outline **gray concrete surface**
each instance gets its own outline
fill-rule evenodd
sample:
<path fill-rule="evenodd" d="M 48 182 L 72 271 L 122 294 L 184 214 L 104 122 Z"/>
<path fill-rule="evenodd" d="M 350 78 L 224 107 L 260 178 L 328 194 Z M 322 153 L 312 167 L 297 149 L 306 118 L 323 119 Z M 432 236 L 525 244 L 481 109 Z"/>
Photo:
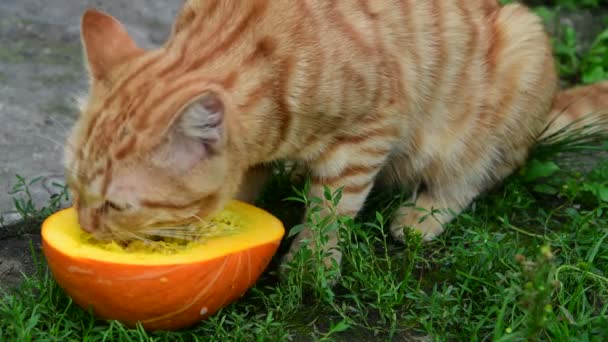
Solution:
<path fill-rule="evenodd" d="M 11 220 L 13 205 L 9 191 L 16 182 L 16 173 L 30 179 L 41 175 L 48 180 L 63 180 L 61 161 L 63 145 L 67 132 L 77 116 L 77 112 L 73 99 L 75 94 L 86 91 L 87 79 L 82 62 L 79 32 L 80 15 L 86 8 L 91 7 L 107 11 L 122 21 L 138 43 L 148 48 L 161 44 L 169 33 L 171 23 L 181 4 L 182 0 L 108 0 L 104 1 L 60 0 L 0 0 L 0 214 L 4 214 L 6 220 Z M 40 205 L 49 198 L 49 192 L 40 184 L 32 188 L 34 198 Z"/>

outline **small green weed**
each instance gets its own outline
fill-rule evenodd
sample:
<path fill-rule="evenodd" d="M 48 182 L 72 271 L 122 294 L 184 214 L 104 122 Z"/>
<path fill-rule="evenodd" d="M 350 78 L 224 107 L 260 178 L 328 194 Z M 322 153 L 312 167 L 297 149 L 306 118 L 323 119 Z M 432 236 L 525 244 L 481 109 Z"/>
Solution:
<path fill-rule="evenodd" d="M 9 194 L 9 195 L 13 196 L 13 201 L 15 209 L 25 221 L 40 221 L 56 211 L 65 203 L 69 202 L 69 196 L 66 185 L 54 182 L 50 185 L 57 191 L 53 191 L 46 205 L 38 208 L 34 203 L 30 188 L 38 185 L 43 181 L 44 177 L 36 177 L 28 181 L 23 177 L 19 175 L 16 175 L 17 181 L 13 186 Z"/>

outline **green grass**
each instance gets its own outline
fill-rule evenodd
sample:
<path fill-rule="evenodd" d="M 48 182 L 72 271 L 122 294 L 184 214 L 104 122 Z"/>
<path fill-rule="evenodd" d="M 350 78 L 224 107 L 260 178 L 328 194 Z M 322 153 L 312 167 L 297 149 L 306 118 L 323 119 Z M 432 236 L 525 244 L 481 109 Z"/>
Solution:
<path fill-rule="evenodd" d="M 255 286 L 242 298 L 193 328 L 176 332 L 147 332 L 140 328 L 128 329 L 119 323 L 96 320 L 90 313 L 76 306 L 55 283 L 40 253 L 31 249 L 38 265 L 36 274 L 28 276 L 18 288 L 4 292 L 0 301 L 0 341 L 252 341 L 319 340 L 354 341 L 428 339 L 433 340 L 513 341 L 530 340 L 575 341 L 608 341 L 608 160 L 581 156 L 582 150 L 606 149 L 608 142 L 593 148 L 588 140 L 569 137 L 567 145 L 553 143 L 540 146 L 527 166 L 478 200 L 452 223 L 444 234 L 432 242 L 422 244 L 416 236 L 409 236 L 406 245 L 395 244 L 387 234 L 386 225 L 392 211 L 403 199 L 402 194 L 374 192 L 361 216 L 355 220 L 339 217 L 323 221 L 314 214 L 309 217 L 320 237 L 331 228 L 340 230 L 344 252 L 343 267 L 337 285 L 332 288 L 326 283 L 335 271 L 319 268 L 321 256 L 304 250 L 294 261 L 287 278 L 277 276 L 277 257 Z M 297 224 L 303 204 L 316 201 L 302 195 L 302 184 L 292 187 L 285 172 L 273 179 L 259 203 L 284 221 L 287 227 Z M 67 200 L 62 187 L 43 209 L 35 207 L 27 191 L 32 182 L 20 178 L 14 190 L 15 206 L 26 220 L 20 230 L 37 230 L 41 220 Z M 585 74 L 605 65 L 603 60 L 585 57 L 608 48 L 608 41 L 600 35 L 591 49 L 584 52 L 566 51 L 576 61 L 572 79 L 582 83 Z M 577 45 L 557 38 L 556 46 Z M 561 71 L 567 61 L 557 52 Z M 340 196 L 338 192 L 326 195 L 331 201 Z M 580 171 L 583 164 L 594 165 L 584 172 Z M 555 155 L 559 151 L 570 151 L 568 155 Z M 286 241 L 279 252 L 283 253 L 288 246 Z"/>

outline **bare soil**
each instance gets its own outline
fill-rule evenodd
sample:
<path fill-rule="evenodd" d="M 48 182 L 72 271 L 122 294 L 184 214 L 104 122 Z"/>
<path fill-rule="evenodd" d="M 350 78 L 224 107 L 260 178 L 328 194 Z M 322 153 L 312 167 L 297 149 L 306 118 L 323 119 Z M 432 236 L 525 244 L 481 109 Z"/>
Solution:
<path fill-rule="evenodd" d="M 0 291 L 8 291 L 17 286 L 23 281 L 24 277 L 35 274 L 37 265 L 33 256 L 40 255 L 41 247 L 40 234 L 25 234 L 18 237 L 13 237 L 4 239 L 0 239 Z"/>

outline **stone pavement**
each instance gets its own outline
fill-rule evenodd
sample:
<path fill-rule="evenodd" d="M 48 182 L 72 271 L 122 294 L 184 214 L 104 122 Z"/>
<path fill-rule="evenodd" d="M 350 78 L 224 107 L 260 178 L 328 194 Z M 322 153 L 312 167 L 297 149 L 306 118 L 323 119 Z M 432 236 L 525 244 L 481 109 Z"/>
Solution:
<path fill-rule="evenodd" d="M 80 16 L 86 8 L 91 7 L 107 11 L 123 22 L 136 41 L 143 47 L 153 47 L 163 43 L 170 30 L 170 25 L 181 4 L 182 0 L 107 0 L 103 1 L 63 0 L 0 0 L 0 212 L 9 220 L 16 215 L 5 215 L 14 208 L 8 192 L 16 181 L 16 173 L 29 179 L 42 175 L 47 181 L 55 180 L 62 181 L 63 142 L 77 115 L 77 110 L 73 99 L 74 95 L 87 90 L 87 78 L 82 61 L 79 33 Z M 42 184 L 32 187 L 33 196 L 37 203 L 42 204 L 50 197 L 48 192 Z"/>

